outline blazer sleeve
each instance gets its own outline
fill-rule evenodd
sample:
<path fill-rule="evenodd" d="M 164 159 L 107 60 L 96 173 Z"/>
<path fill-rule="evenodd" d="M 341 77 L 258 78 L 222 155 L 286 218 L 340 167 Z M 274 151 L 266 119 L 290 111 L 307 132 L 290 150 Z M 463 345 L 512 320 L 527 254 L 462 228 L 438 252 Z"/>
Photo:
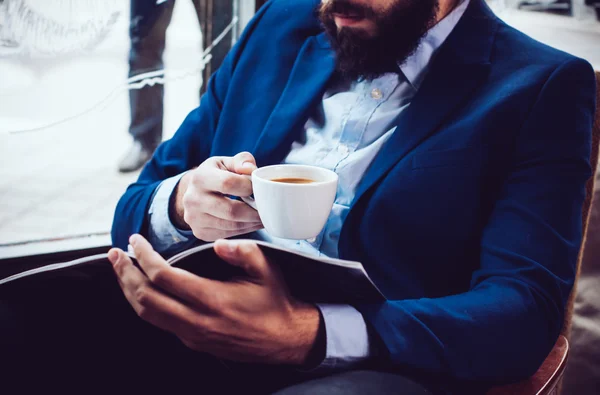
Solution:
<path fill-rule="evenodd" d="M 383 303 L 356 306 L 383 341 L 393 364 L 452 379 L 482 382 L 517 380 L 531 376 L 541 364 L 553 346 L 562 328 L 566 303 L 573 286 L 578 255 L 582 239 L 582 210 L 586 182 L 590 176 L 591 133 L 595 103 L 595 77 L 590 65 L 581 59 L 571 58 L 556 68 L 545 82 L 516 138 L 514 155 L 511 166 L 481 237 L 480 267 L 473 273 L 470 289 L 464 293 L 440 298 L 412 300 L 396 300 Z"/>
<path fill-rule="evenodd" d="M 119 201 L 116 207 L 112 227 L 112 242 L 115 247 L 127 248 L 129 236 L 135 233 L 139 233 L 147 236 L 147 215 L 154 192 L 162 181 L 199 165 L 210 156 L 212 143 L 217 127 L 223 104 L 226 98 L 231 78 L 240 55 L 250 35 L 270 5 L 269 3 L 260 9 L 248 25 L 239 40 L 226 57 L 222 64 L 209 80 L 206 93 L 202 96 L 199 107 L 190 112 L 173 137 L 159 146 L 151 159 L 143 169 L 137 181 L 129 186 Z"/>

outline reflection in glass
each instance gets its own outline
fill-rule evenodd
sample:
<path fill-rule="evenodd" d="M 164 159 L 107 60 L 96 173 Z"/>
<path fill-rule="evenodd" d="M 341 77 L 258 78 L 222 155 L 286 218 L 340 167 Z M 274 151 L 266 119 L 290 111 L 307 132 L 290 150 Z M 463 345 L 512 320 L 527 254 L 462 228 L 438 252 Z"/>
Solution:
<path fill-rule="evenodd" d="M 92 49 L 102 41 L 113 27 L 124 10 L 125 1 L 119 0 L 49 0 L 43 1 L 21 0 L 5 0 L 0 2 L 0 55 L 17 52 L 53 56 L 73 52 Z"/>
<path fill-rule="evenodd" d="M 116 167 L 131 142 L 128 132 L 130 121 L 129 89 L 136 90 L 152 85 L 164 85 L 163 114 L 164 139 L 170 138 L 188 113 L 196 106 L 207 75 L 219 66 L 215 58 L 218 50 L 224 56 L 231 46 L 234 15 L 232 11 L 220 13 L 228 4 L 230 10 L 236 10 L 232 1 L 201 0 L 197 3 L 204 7 L 200 21 L 193 0 L 169 0 L 159 5 L 172 10 L 171 20 L 165 37 L 162 63 L 137 73 L 128 79 L 130 40 L 130 3 L 122 0 L 0 0 L 0 149 L 0 257 L 16 248 L 31 250 L 31 245 L 23 243 L 34 240 L 86 238 L 90 234 L 103 236 L 104 244 L 111 243 L 108 234 L 115 204 L 127 185 L 135 180 L 137 173 L 119 174 Z M 209 54 L 210 46 L 219 42 Z M 247 22 L 249 14 L 241 18 Z"/>

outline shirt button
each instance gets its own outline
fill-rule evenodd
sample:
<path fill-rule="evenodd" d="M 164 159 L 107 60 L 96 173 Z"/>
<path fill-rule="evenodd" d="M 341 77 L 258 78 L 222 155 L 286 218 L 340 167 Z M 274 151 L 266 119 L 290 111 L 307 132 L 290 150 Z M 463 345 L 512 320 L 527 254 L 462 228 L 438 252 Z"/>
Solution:
<path fill-rule="evenodd" d="M 383 96 L 383 94 L 381 90 L 377 88 L 374 88 L 371 92 L 371 97 L 376 100 L 380 100 Z"/>
<path fill-rule="evenodd" d="M 343 155 L 347 155 L 349 152 L 349 147 L 344 144 L 339 144 L 337 148 L 338 152 Z"/>

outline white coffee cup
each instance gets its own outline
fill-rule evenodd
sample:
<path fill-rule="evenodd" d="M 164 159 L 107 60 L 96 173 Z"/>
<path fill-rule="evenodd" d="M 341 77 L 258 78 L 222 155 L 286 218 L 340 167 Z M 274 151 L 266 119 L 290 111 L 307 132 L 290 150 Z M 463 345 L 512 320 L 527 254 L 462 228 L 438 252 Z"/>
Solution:
<path fill-rule="evenodd" d="M 253 198 L 242 198 L 245 202 L 257 210 L 265 228 L 270 235 L 281 238 L 300 240 L 316 237 L 321 231 L 326 223 L 331 211 L 337 191 L 338 175 L 330 170 L 313 166 L 301 165 L 273 165 L 259 168 L 252 172 Z M 293 183 L 274 180 L 292 178 L 310 180 L 310 183 Z"/>

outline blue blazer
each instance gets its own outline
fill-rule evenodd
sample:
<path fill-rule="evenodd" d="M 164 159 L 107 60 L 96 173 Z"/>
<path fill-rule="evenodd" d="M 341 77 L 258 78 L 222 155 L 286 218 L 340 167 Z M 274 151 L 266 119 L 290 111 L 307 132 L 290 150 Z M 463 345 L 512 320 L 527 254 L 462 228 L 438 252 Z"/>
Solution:
<path fill-rule="evenodd" d="M 390 301 L 356 306 L 387 349 L 388 367 L 455 383 L 486 383 L 521 379 L 534 373 L 551 349 L 562 328 L 565 306 L 574 282 L 576 263 L 582 238 L 582 206 L 586 181 L 590 176 L 591 127 L 595 105 L 595 76 L 589 63 L 535 41 L 500 21 L 481 0 L 474 0 L 434 60 L 426 80 L 397 125 L 397 129 L 363 177 L 342 230 L 339 245 L 340 258 L 360 261 Z M 162 144 L 117 205 L 112 234 L 115 246 L 126 247 L 129 234 L 144 232 L 151 196 L 161 181 L 196 166 L 211 156 L 251 151 L 261 166 L 282 162 L 313 108 L 318 104 L 335 67 L 334 55 L 313 11 L 320 0 L 272 0 L 259 11 L 212 79 L 199 107 L 190 113 L 172 139 Z"/>

